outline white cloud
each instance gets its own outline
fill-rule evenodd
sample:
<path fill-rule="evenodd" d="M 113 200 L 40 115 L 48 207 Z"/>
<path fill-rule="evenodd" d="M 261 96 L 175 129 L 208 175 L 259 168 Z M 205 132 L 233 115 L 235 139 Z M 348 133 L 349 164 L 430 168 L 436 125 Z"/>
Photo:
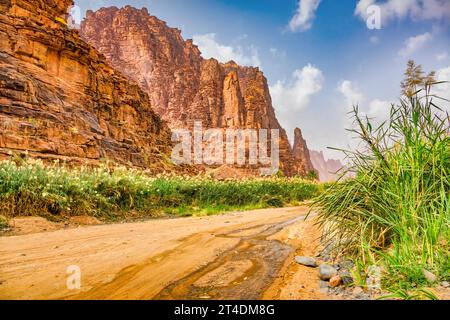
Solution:
<path fill-rule="evenodd" d="M 442 52 L 444 53 L 440 53 L 436 55 L 436 57 L 437 61 L 441 62 L 447 60 L 448 58 L 448 53 L 446 52 Z"/>
<path fill-rule="evenodd" d="M 450 6 L 447 0 L 389 0 L 382 2 L 375 0 L 360 0 L 357 5 L 355 10 L 355 14 L 364 20 L 368 19 L 367 8 L 372 5 L 378 5 L 381 10 L 382 23 L 386 24 L 390 21 L 397 19 L 401 19 L 410 18 L 414 20 L 440 20 L 450 17 Z"/>
<path fill-rule="evenodd" d="M 366 115 L 370 118 L 374 120 L 376 124 L 381 124 L 381 122 L 388 119 L 390 112 L 392 102 L 380 99 L 376 99 L 370 100 L 368 104 L 364 103 L 367 99 L 354 83 L 348 80 L 343 80 L 338 86 L 338 90 L 343 96 L 345 100 L 346 106 L 348 110 L 352 110 L 354 105 L 358 105 L 360 109 L 361 115 Z"/>
<path fill-rule="evenodd" d="M 373 99 L 369 104 L 369 108 L 367 114 L 369 118 L 375 119 L 380 122 L 384 121 L 388 119 L 390 115 L 391 105 L 392 103 L 388 101 L 377 99 Z"/>
<path fill-rule="evenodd" d="M 361 104 L 364 100 L 364 96 L 359 90 L 352 82 L 348 80 L 343 80 L 338 86 L 338 90 L 344 97 L 348 108 L 350 109 L 355 105 Z"/>
<path fill-rule="evenodd" d="M 315 19 L 315 14 L 320 4 L 321 0 L 299 0 L 297 10 L 295 14 L 290 21 L 289 25 L 289 29 L 293 32 L 300 31 L 306 31 L 312 27 L 313 20 Z"/>
<path fill-rule="evenodd" d="M 290 81 L 279 81 L 274 85 L 270 87 L 270 90 L 274 105 L 277 110 L 283 113 L 302 110 L 308 106 L 313 95 L 321 91 L 324 82 L 324 78 L 321 70 L 309 64 L 303 68 L 295 70 Z"/>
<path fill-rule="evenodd" d="M 81 28 L 80 27 L 81 20 L 82 18 L 81 9 L 79 6 L 75 5 L 71 5 L 68 9 L 67 12 L 69 15 L 67 19 L 68 24 L 70 28 L 77 29 Z"/>
<path fill-rule="evenodd" d="M 247 47 L 243 47 L 239 45 L 233 46 L 220 44 L 216 39 L 216 34 L 212 33 L 201 35 L 193 35 L 193 41 L 199 48 L 202 53 L 202 56 L 207 59 L 210 58 L 214 58 L 224 63 L 228 62 L 232 60 L 241 65 L 250 66 L 254 66 L 261 67 L 261 63 L 258 52 L 258 49 L 252 45 Z"/>
<path fill-rule="evenodd" d="M 353 106 L 358 105 L 359 111 L 359 116 L 364 119 L 367 116 L 370 120 L 371 125 L 374 129 L 382 125 L 384 121 L 389 120 L 391 102 L 379 99 L 374 99 L 369 101 L 354 82 L 348 80 L 344 80 L 338 84 L 338 90 L 342 95 L 346 104 L 341 106 L 348 112 L 346 114 L 343 109 L 340 113 L 343 118 L 341 120 L 346 129 L 356 130 L 359 131 L 359 126 L 355 120 L 354 115 L 351 111 L 353 111 Z M 353 131 L 347 131 L 342 139 L 341 145 L 344 149 L 365 151 L 365 146 Z"/>
<path fill-rule="evenodd" d="M 299 113 L 310 105 L 312 97 L 321 91 L 325 80 L 322 71 L 310 64 L 309 64 L 300 69 L 298 69 L 293 72 L 290 79 L 286 81 L 278 81 L 272 86 L 270 86 L 270 91 L 272 98 L 273 104 L 280 122 L 285 129 L 288 135 L 292 139 L 294 128 L 300 125 L 299 118 L 300 120 Z"/>
<path fill-rule="evenodd" d="M 439 82 L 446 82 L 441 84 L 437 85 L 433 88 L 433 94 L 434 94 L 438 97 L 448 100 L 448 101 L 443 100 L 439 99 L 435 99 L 435 103 L 442 108 L 447 111 L 450 112 L 450 66 L 441 69 L 436 72 L 436 81 Z"/>
<path fill-rule="evenodd" d="M 399 55 L 403 57 L 409 57 L 415 52 L 423 47 L 429 42 L 431 41 L 433 37 L 431 33 L 428 32 L 423 34 L 408 38 L 404 43 L 404 47 L 399 51 Z"/>

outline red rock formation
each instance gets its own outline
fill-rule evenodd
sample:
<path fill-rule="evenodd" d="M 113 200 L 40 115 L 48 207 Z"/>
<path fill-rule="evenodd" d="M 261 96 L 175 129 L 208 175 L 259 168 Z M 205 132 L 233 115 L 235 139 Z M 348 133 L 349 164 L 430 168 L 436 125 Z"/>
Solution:
<path fill-rule="evenodd" d="M 311 150 L 310 152 L 311 160 L 312 164 L 319 174 L 319 178 L 321 182 L 329 182 L 337 180 L 338 177 L 339 179 L 340 171 L 343 167 L 342 163 L 338 160 L 333 159 L 325 160 L 323 152 L 320 152 Z"/>
<path fill-rule="evenodd" d="M 308 173 L 312 171 L 316 171 L 311 161 L 310 151 L 309 150 L 307 146 L 307 144 L 303 137 L 301 130 L 302 129 L 296 128 L 294 132 L 294 139 L 293 152 L 294 158 L 300 162 L 301 162 L 302 166 L 306 169 Z"/>
<path fill-rule="evenodd" d="M 115 8 L 101 9 L 96 12 L 88 11 L 81 27 L 81 34 L 86 40 L 104 54 L 114 67 L 138 83 L 149 94 L 154 110 L 165 119 L 170 121 L 172 127 L 183 127 L 189 115 L 183 113 L 197 94 L 200 80 L 198 76 L 202 61 L 198 48 L 192 44 L 192 41 L 184 41 L 181 36 L 181 30 L 168 28 L 164 22 L 148 14 L 147 9 L 138 10 L 128 6 L 122 9 Z"/>
<path fill-rule="evenodd" d="M 147 8 L 140 10 L 127 6 L 121 9 L 114 7 L 101 9 L 96 12 L 89 11 L 81 26 L 81 35 L 107 57 L 113 66 L 138 83 L 149 95 L 156 112 L 174 128 L 191 128 L 194 121 L 202 121 L 205 128 L 259 128 L 280 130 L 280 156 L 282 169 L 286 175 L 305 174 L 311 169 L 308 159 L 294 158 L 286 133 L 276 118 L 266 79 L 258 68 L 242 67 L 233 62 L 222 64 L 214 59 L 205 60 L 191 40 L 183 41 L 180 30 L 167 27 L 166 23 L 148 14 Z"/>
<path fill-rule="evenodd" d="M 228 128 L 238 128 L 245 127 L 245 103 L 241 93 L 238 76 L 236 71 L 232 71 L 224 78 L 223 95 L 223 109 L 221 127 Z"/>
<path fill-rule="evenodd" d="M 68 7 L 72 4 L 72 0 L 2 0 L 0 5 L 0 153 L 4 156 L 12 150 L 19 152 L 28 152 L 33 156 L 81 162 L 87 160 L 92 163 L 97 163 L 102 159 L 109 159 L 119 163 L 148 168 L 151 164 L 160 163 L 162 154 L 170 152 L 170 130 L 152 110 L 148 96 L 141 88 L 110 67 L 100 53 L 81 39 L 77 32 L 68 28 L 64 21 Z"/>

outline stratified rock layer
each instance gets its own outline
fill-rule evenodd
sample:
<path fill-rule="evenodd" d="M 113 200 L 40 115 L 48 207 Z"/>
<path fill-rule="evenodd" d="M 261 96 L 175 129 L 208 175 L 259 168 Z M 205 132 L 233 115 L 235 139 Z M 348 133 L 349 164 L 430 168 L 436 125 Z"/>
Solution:
<path fill-rule="evenodd" d="M 138 86 L 109 66 L 105 59 L 98 51 L 81 39 L 77 31 L 71 30 L 65 25 L 66 13 L 73 0 L 2 0 L 0 7 L 0 154 L 6 155 L 12 150 L 19 152 L 28 152 L 33 156 L 79 162 L 98 163 L 105 158 L 121 164 L 148 168 L 158 163 L 170 150 L 170 130 L 152 109 L 148 95 Z"/>
<path fill-rule="evenodd" d="M 276 118 L 266 78 L 258 68 L 237 66 L 233 61 L 223 64 L 214 59 L 203 59 L 199 50 L 190 39 L 186 41 L 182 38 L 180 30 L 168 27 L 166 23 L 149 14 L 146 8 L 140 10 L 127 6 L 121 9 L 115 7 L 103 8 L 95 12 L 88 11 L 86 18 L 82 23 L 80 32 L 84 39 L 102 52 L 113 66 L 139 84 L 149 95 L 155 110 L 163 119 L 168 121 L 171 128 L 192 128 L 193 122 L 202 121 L 204 128 L 233 128 L 276 129 L 280 130 L 280 153 L 281 167 L 286 175 L 305 175 L 312 167 L 308 158 L 306 144 L 302 146 L 303 139 L 298 141 L 296 150 L 305 150 L 295 158 L 286 133 Z"/>

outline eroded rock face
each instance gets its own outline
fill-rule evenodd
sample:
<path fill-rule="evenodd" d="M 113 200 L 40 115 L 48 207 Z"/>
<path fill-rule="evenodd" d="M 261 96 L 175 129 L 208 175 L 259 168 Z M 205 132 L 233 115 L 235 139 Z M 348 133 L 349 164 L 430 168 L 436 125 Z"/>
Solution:
<path fill-rule="evenodd" d="M 307 172 L 315 171 L 315 169 L 311 161 L 310 151 L 309 150 L 307 146 L 307 144 L 302 134 L 301 129 L 297 128 L 296 128 L 294 132 L 294 137 L 293 154 L 294 158 L 300 162 Z"/>
<path fill-rule="evenodd" d="M 325 182 L 335 181 L 339 177 L 340 171 L 343 167 L 342 163 L 338 160 L 332 159 L 326 160 L 324 156 L 323 152 L 320 152 L 312 150 L 310 152 L 310 156 L 312 164 L 319 174 L 320 181 Z"/>
<path fill-rule="evenodd" d="M 171 120 L 171 126 L 178 126 L 184 123 L 187 116 L 183 112 L 194 98 L 198 91 L 200 80 L 198 76 L 201 65 L 200 51 L 190 42 L 186 42 L 182 39 L 180 30 L 168 28 L 164 22 L 149 15 L 146 9 L 138 10 L 128 6 L 122 9 L 115 8 L 101 9 L 96 12 L 88 11 L 86 18 L 81 27 L 81 34 L 86 40 L 104 54 L 114 67 L 138 83 L 149 95 L 155 111 L 166 119 Z"/>
<path fill-rule="evenodd" d="M 238 76 L 236 71 L 232 71 L 224 78 L 223 95 L 223 111 L 221 127 L 230 128 L 236 128 L 245 127 L 245 103 L 241 93 Z"/>
<path fill-rule="evenodd" d="M 160 162 L 163 155 L 170 152 L 170 131 L 166 125 L 152 109 L 148 95 L 136 84 L 109 66 L 105 59 L 98 51 L 81 39 L 77 31 L 71 30 L 64 23 L 68 7 L 72 4 L 72 0 L 9 0 L 0 2 L 0 155 L 6 156 L 11 149 L 18 152 L 26 151 L 33 156 L 79 162 L 87 160 L 95 164 L 104 159 L 108 159 L 118 163 L 147 168 Z"/>
<path fill-rule="evenodd" d="M 168 121 L 171 128 L 187 128 L 191 129 L 194 121 L 202 121 L 204 128 L 229 128 L 280 129 L 280 153 L 281 167 L 286 175 L 305 175 L 310 169 L 310 161 L 299 154 L 297 158 L 293 156 L 292 151 L 287 135 L 276 118 L 266 78 L 258 68 L 242 67 L 233 62 L 223 64 L 214 59 L 203 59 L 199 50 L 190 40 L 185 41 L 181 36 L 180 30 L 168 27 L 166 23 L 149 14 L 146 8 L 139 10 L 128 6 L 121 9 L 115 7 L 103 8 L 95 12 L 89 11 L 81 26 L 81 34 L 84 39 L 103 53 L 112 65 L 140 85 L 149 95 L 155 110 L 163 119 Z"/>

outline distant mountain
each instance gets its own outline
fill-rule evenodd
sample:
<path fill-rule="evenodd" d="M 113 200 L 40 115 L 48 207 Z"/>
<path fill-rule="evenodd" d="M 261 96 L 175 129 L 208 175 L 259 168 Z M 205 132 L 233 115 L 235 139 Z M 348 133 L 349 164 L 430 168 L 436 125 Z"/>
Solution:
<path fill-rule="evenodd" d="M 339 176 L 338 171 L 342 169 L 343 165 L 340 160 L 331 159 L 327 160 L 325 158 L 323 152 L 320 152 L 311 150 L 310 155 L 312 164 L 319 174 L 319 180 L 322 182 L 328 182 L 337 180 Z"/>

